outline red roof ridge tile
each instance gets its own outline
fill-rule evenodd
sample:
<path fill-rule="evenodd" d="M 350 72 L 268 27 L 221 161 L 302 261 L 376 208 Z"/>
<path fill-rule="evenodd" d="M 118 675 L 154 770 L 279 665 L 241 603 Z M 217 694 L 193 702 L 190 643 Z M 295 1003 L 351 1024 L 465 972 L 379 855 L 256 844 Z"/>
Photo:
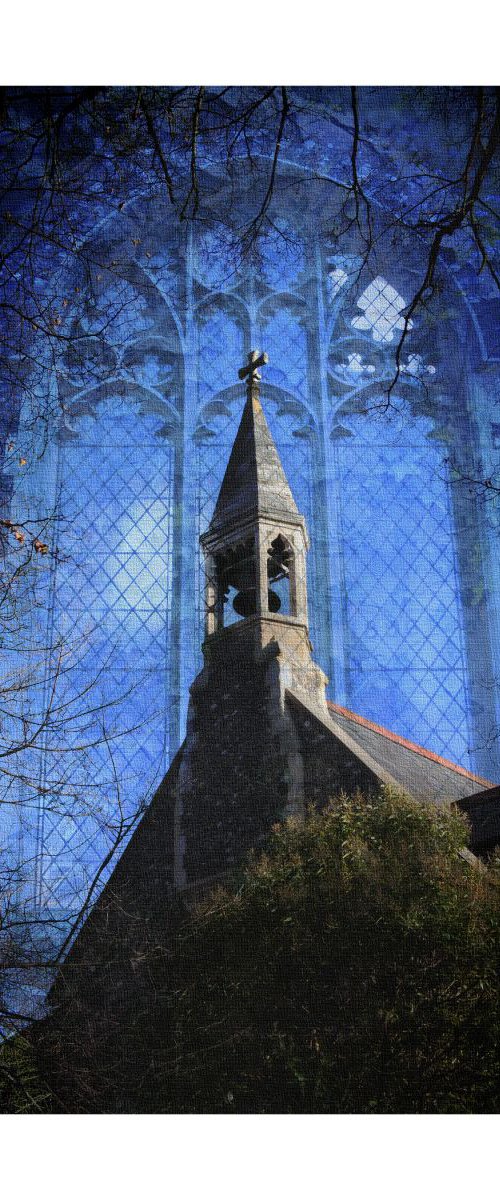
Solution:
<path fill-rule="evenodd" d="M 352 720 L 357 723 L 418 754 L 482 785 L 487 789 L 498 786 L 493 783 L 442 757 L 407 739 L 332 701 L 327 701 L 329 709 Z"/>

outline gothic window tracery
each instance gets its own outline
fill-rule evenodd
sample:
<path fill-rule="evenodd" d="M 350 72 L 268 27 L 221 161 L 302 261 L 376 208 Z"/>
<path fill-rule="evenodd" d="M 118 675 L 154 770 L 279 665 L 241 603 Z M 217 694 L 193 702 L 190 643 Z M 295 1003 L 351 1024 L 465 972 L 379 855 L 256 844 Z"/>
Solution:
<path fill-rule="evenodd" d="M 116 253 L 123 279 L 99 270 L 86 294 L 82 280 L 71 328 L 76 336 L 59 371 L 58 386 L 64 413 L 62 432 L 63 482 L 67 497 L 84 497 L 88 523 L 80 528 L 89 560 L 97 555 L 93 574 L 83 559 L 58 571 L 56 607 L 81 625 L 83 596 L 101 620 L 102 642 L 118 647 L 113 679 L 118 690 L 140 662 L 157 682 L 143 694 L 162 696 L 148 729 L 161 730 L 147 766 L 131 737 L 129 758 L 121 760 L 124 780 L 153 775 L 167 731 L 162 719 L 179 693 L 174 664 L 184 654 L 185 691 L 196 670 L 203 633 L 203 578 L 196 540 L 209 522 L 241 415 L 244 396 L 235 376 L 251 345 L 259 345 L 270 354 L 261 389 L 266 415 L 300 511 L 305 515 L 311 538 L 309 566 L 311 638 L 324 669 L 335 642 L 344 658 L 348 705 L 396 730 L 404 712 L 406 735 L 468 765 L 466 687 L 452 520 L 436 422 L 425 422 L 438 404 L 431 391 L 441 384 L 442 368 L 414 324 L 402 357 L 400 384 L 391 409 L 405 416 L 397 442 L 376 421 L 376 411 L 392 374 L 407 290 L 396 290 L 389 271 L 367 281 L 356 254 L 330 255 L 314 281 L 304 269 L 315 258 L 292 223 L 270 223 L 252 256 L 238 257 L 236 236 L 228 227 L 196 227 L 191 257 L 168 245 L 163 217 L 151 233 L 131 227 L 107 245 L 110 258 Z M 328 358 L 328 389 L 322 416 L 317 395 L 325 374 L 315 348 L 318 319 L 310 304 L 316 285 L 326 309 L 323 350 Z M 183 595 L 173 562 L 176 544 L 190 565 L 189 594 Z M 193 662 L 174 628 L 180 603 Z M 338 556 L 343 560 L 342 596 L 333 602 L 330 580 L 339 573 Z M 156 282 L 180 298 L 178 314 L 165 304 Z M 158 577 L 150 567 L 157 553 L 166 570 Z M 85 454 L 96 464 L 90 493 Z M 176 490 L 176 463 L 184 477 L 184 491 Z M 97 311 L 105 308 L 109 316 L 105 329 Z M 97 309 L 92 307 L 92 290 L 101 298 Z M 136 688 L 139 721 L 145 716 Z M 193 308 L 187 318 L 188 296 L 193 295 Z M 118 427 L 125 443 L 115 441 Z"/>
<path fill-rule="evenodd" d="M 329 491 L 338 509 L 337 529 L 342 567 L 332 548 L 332 571 L 337 580 L 337 603 L 343 604 L 345 701 L 348 706 L 445 756 L 469 765 L 469 724 L 464 637 L 455 552 L 455 529 L 444 451 L 435 430 L 440 421 L 437 369 L 429 359 L 420 328 L 408 328 L 408 344 L 401 359 L 399 379 L 388 404 L 386 390 L 395 375 L 394 349 L 404 324 L 401 314 L 407 302 L 382 275 L 364 286 L 361 295 L 347 292 L 329 349 L 330 442 Z"/>
<path fill-rule="evenodd" d="M 407 302 L 384 277 L 379 276 L 367 284 L 359 280 L 359 263 L 357 269 L 353 267 L 341 301 L 338 302 L 329 323 L 328 368 L 328 384 L 333 403 L 338 406 L 341 394 L 346 400 L 346 388 L 351 399 L 358 398 L 359 404 L 375 410 L 386 403 L 380 394 L 383 388 L 390 389 L 389 407 L 398 407 L 398 392 L 409 396 L 408 389 L 413 389 L 412 402 L 424 406 L 429 413 L 433 408 L 432 389 L 438 369 L 431 360 L 432 354 L 421 323 L 416 325 L 411 320 L 406 328 L 403 313 Z M 404 330 L 407 340 L 397 365 L 396 352 L 400 336 Z M 364 316 L 357 316 L 355 308 L 362 308 Z"/>
<path fill-rule="evenodd" d="M 278 298 L 264 302 L 261 309 L 261 340 L 269 355 L 269 364 L 266 370 L 266 381 L 286 390 L 293 396 L 307 402 L 308 396 L 308 382 L 307 373 L 308 363 L 307 338 L 304 323 L 304 313 L 301 306 Z"/>
<path fill-rule="evenodd" d="M 354 328 L 364 331 L 370 331 L 374 342 L 379 343 L 392 343 L 396 334 L 401 332 L 405 327 L 405 321 L 402 313 L 406 307 L 407 303 L 399 294 L 394 287 L 381 276 L 377 276 L 364 290 L 357 301 L 357 307 L 362 310 L 363 315 L 353 317 L 351 323 Z M 412 329 L 414 323 L 409 319 L 406 326 L 408 331 Z"/>
<path fill-rule="evenodd" d="M 305 257 L 303 241 L 290 224 L 282 218 L 276 218 L 270 222 L 266 230 L 257 241 L 256 258 L 260 272 L 268 287 L 279 292 L 292 288 L 299 282 L 305 265 Z"/>

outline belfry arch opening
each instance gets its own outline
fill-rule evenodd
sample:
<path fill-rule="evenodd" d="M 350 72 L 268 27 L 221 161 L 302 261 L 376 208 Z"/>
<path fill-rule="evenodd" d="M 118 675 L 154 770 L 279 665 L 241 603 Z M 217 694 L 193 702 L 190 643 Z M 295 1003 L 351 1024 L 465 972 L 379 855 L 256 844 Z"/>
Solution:
<path fill-rule="evenodd" d="M 295 559 L 293 549 L 289 542 L 280 534 L 272 542 L 268 549 L 267 556 L 268 600 L 269 612 L 278 612 L 286 616 L 296 616 L 295 571 Z"/>
<path fill-rule="evenodd" d="M 255 542 L 253 536 L 217 555 L 216 563 L 217 573 L 217 588 L 218 626 L 226 627 L 257 613 L 257 582 Z"/>
<path fill-rule="evenodd" d="M 215 607 L 217 616 L 216 627 L 221 629 L 259 613 L 257 561 L 255 539 L 251 537 L 217 554 L 215 560 Z M 288 540 L 281 534 L 274 538 L 267 550 L 266 559 L 267 581 L 267 614 L 280 614 L 286 616 L 296 616 L 295 558 L 293 547 Z"/>

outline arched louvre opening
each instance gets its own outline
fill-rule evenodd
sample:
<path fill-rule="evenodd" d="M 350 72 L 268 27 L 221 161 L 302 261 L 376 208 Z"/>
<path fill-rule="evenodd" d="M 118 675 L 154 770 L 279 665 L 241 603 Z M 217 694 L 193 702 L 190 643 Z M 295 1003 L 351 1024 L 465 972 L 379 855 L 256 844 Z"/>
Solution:
<path fill-rule="evenodd" d="M 267 571 L 271 595 L 268 600 L 270 611 L 272 603 L 278 612 L 297 617 L 296 579 L 294 551 L 290 542 L 281 535 L 277 536 L 268 548 L 268 554 Z"/>

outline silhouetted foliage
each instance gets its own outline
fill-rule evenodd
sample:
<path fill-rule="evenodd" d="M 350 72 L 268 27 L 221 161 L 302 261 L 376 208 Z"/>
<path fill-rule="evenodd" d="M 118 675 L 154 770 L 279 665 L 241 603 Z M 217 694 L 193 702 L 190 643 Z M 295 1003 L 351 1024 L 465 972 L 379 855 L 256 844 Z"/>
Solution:
<path fill-rule="evenodd" d="M 56 1023 L 43 1049 L 41 1077 L 50 1063 L 57 1106 L 70 1111 L 223 1112 L 497 1112 L 500 1022 L 498 1007 L 500 909 L 497 868 L 481 869 L 460 856 L 468 833 L 461 815 L 414 803 L 406 797 L 387 790 L 377 797 L 342 798 L 321 814 L 311 812 L 304 823 L 289 822 L 274 829 L 266 853 L 250 862 L 234 887 L 215 891 L 187 916 L 168 948 L 156 946 L 116 1020 L 118 990 L 111 990 L 83 1044 L 75 1006 L 65 1030 Z"/>
<path fill-rule="evenodd" d="M 198 914 L 179 949 L 178 1056 L 188 1058 L 178 1089 L 180 1107 L 193 1110 L 386 1112 L 467 1111 L 494 1107 L 498 1066 L 498 894 L 480 872 L 465 866 L 458 853 L 465 840 L 461 818 L 418 805 L 403 797 L 388 793 L 368 803 L 359 796 L 310 817 L 305 824 L 286 824 L 274 832 L 267 855 L 248 868 L 240 893 L 216 895 Z"/>

